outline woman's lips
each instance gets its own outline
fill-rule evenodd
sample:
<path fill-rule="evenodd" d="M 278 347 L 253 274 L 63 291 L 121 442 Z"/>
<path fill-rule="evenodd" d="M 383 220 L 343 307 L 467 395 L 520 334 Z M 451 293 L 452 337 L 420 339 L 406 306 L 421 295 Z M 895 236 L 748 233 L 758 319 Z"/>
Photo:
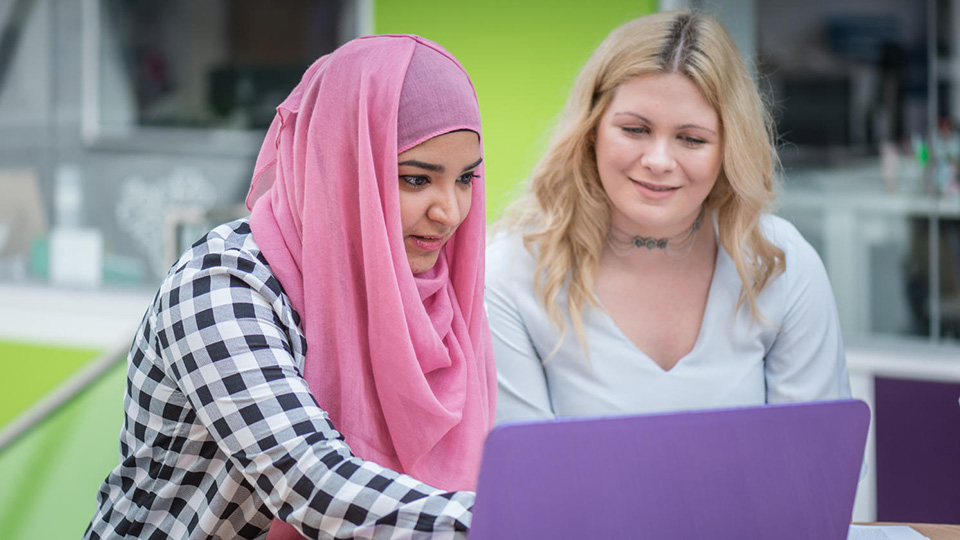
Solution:
<path fill-rule="evenodd" d="M 445 244 L 445 238 L 441 236 L 423 236 L 411 235 L 410 237 L 412 242 L 420 249 L 426 251 L 434 251 L 439 249 Z"/>
<path fill-rule="evenodd" d="M 670 197 L 675 192 L 679 189 L 679 187 L 671 186 L 666 186 L 648 183 L 631 179 L 631 181 L 640 193 L 647 198 L 656 199 L 662 199 Z"/>

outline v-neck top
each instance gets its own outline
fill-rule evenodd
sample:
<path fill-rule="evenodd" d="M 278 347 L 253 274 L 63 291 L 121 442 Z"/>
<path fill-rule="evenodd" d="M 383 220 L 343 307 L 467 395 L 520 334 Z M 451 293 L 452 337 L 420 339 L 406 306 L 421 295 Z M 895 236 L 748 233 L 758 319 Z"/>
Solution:
<path fill-rule="evenodd" d="M 692 350 L 666 371 L 627 338 L 605 310 L 588 306 L 583 317 L 590 358 L 583 354 L 566 307 L 568 290 L 564 287 L 558 296 L 568 331 L 554 354 L 561 334 L 534 293 L 535 258 L 524 248 L 520 232 L 499 233 L 488 246 L 485 297 L 497 364 L 499 389 L 497 422 L 566 416 L 607 415 L 732 407 L 769 403 L 840 399 L 850 397 L 850 387 L 835 300 L 821 259 L 791 223 L 769 214 L 761 222 L 766 237 L 785 252 L 786 270 L 762 290 L 756 301 L 766 321 L 755 321 L 747 304 L 737 307 L 742 284 L 733 261 L 720 245 L 700 330 Z"/>

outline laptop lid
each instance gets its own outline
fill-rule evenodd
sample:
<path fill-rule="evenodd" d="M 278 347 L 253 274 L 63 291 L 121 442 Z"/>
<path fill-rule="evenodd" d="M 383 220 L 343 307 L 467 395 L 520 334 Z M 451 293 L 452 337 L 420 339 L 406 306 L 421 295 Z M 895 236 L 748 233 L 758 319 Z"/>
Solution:
<path fill-rule="evenodd" d="M 860 400 L 837 401 L 590 419 L 581 418 L 499 425 L 486 438 L 469 540 L 628 538 L 675 539 L 845 539 L 849 528 L 870 417 L 869 407 Z"/>

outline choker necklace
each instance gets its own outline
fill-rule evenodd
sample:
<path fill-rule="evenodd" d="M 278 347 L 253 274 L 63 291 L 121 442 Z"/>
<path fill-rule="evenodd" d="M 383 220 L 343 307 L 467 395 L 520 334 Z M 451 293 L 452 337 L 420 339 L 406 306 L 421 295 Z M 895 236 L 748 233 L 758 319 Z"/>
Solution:
<path fill-rule="evenodd" d="M 647 250 L 662 249 L 673 256 L 682 257 L 688 254 L 692 248 L 696 233 L 702 226 L 702 221 L 706 210 L 702 206 L 699 213 L 693 224 L 686 230 L 672 237 L 666 238 L 659 238 L 630 235 L 624 231 L 612 225 L 607 236 L 607 241 L 614 253 L 620 256 L 625 256 L 634 248 L 646 248 Z"/>

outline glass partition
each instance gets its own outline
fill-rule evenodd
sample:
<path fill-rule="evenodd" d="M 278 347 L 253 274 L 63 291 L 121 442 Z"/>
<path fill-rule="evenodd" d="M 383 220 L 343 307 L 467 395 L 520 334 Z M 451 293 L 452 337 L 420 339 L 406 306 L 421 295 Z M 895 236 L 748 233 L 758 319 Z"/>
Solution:
<path fill-rule="evenodd" d="M 84 0 L 84 105 L 83 132 L 86 143 L 96 146 L 210 153 L 245 154 L 255 151 L 274 114 L 275 107 L 299 81 L 309 63 L 344 42 L 366 32 L 369 1 L 328 0 Z"/>

